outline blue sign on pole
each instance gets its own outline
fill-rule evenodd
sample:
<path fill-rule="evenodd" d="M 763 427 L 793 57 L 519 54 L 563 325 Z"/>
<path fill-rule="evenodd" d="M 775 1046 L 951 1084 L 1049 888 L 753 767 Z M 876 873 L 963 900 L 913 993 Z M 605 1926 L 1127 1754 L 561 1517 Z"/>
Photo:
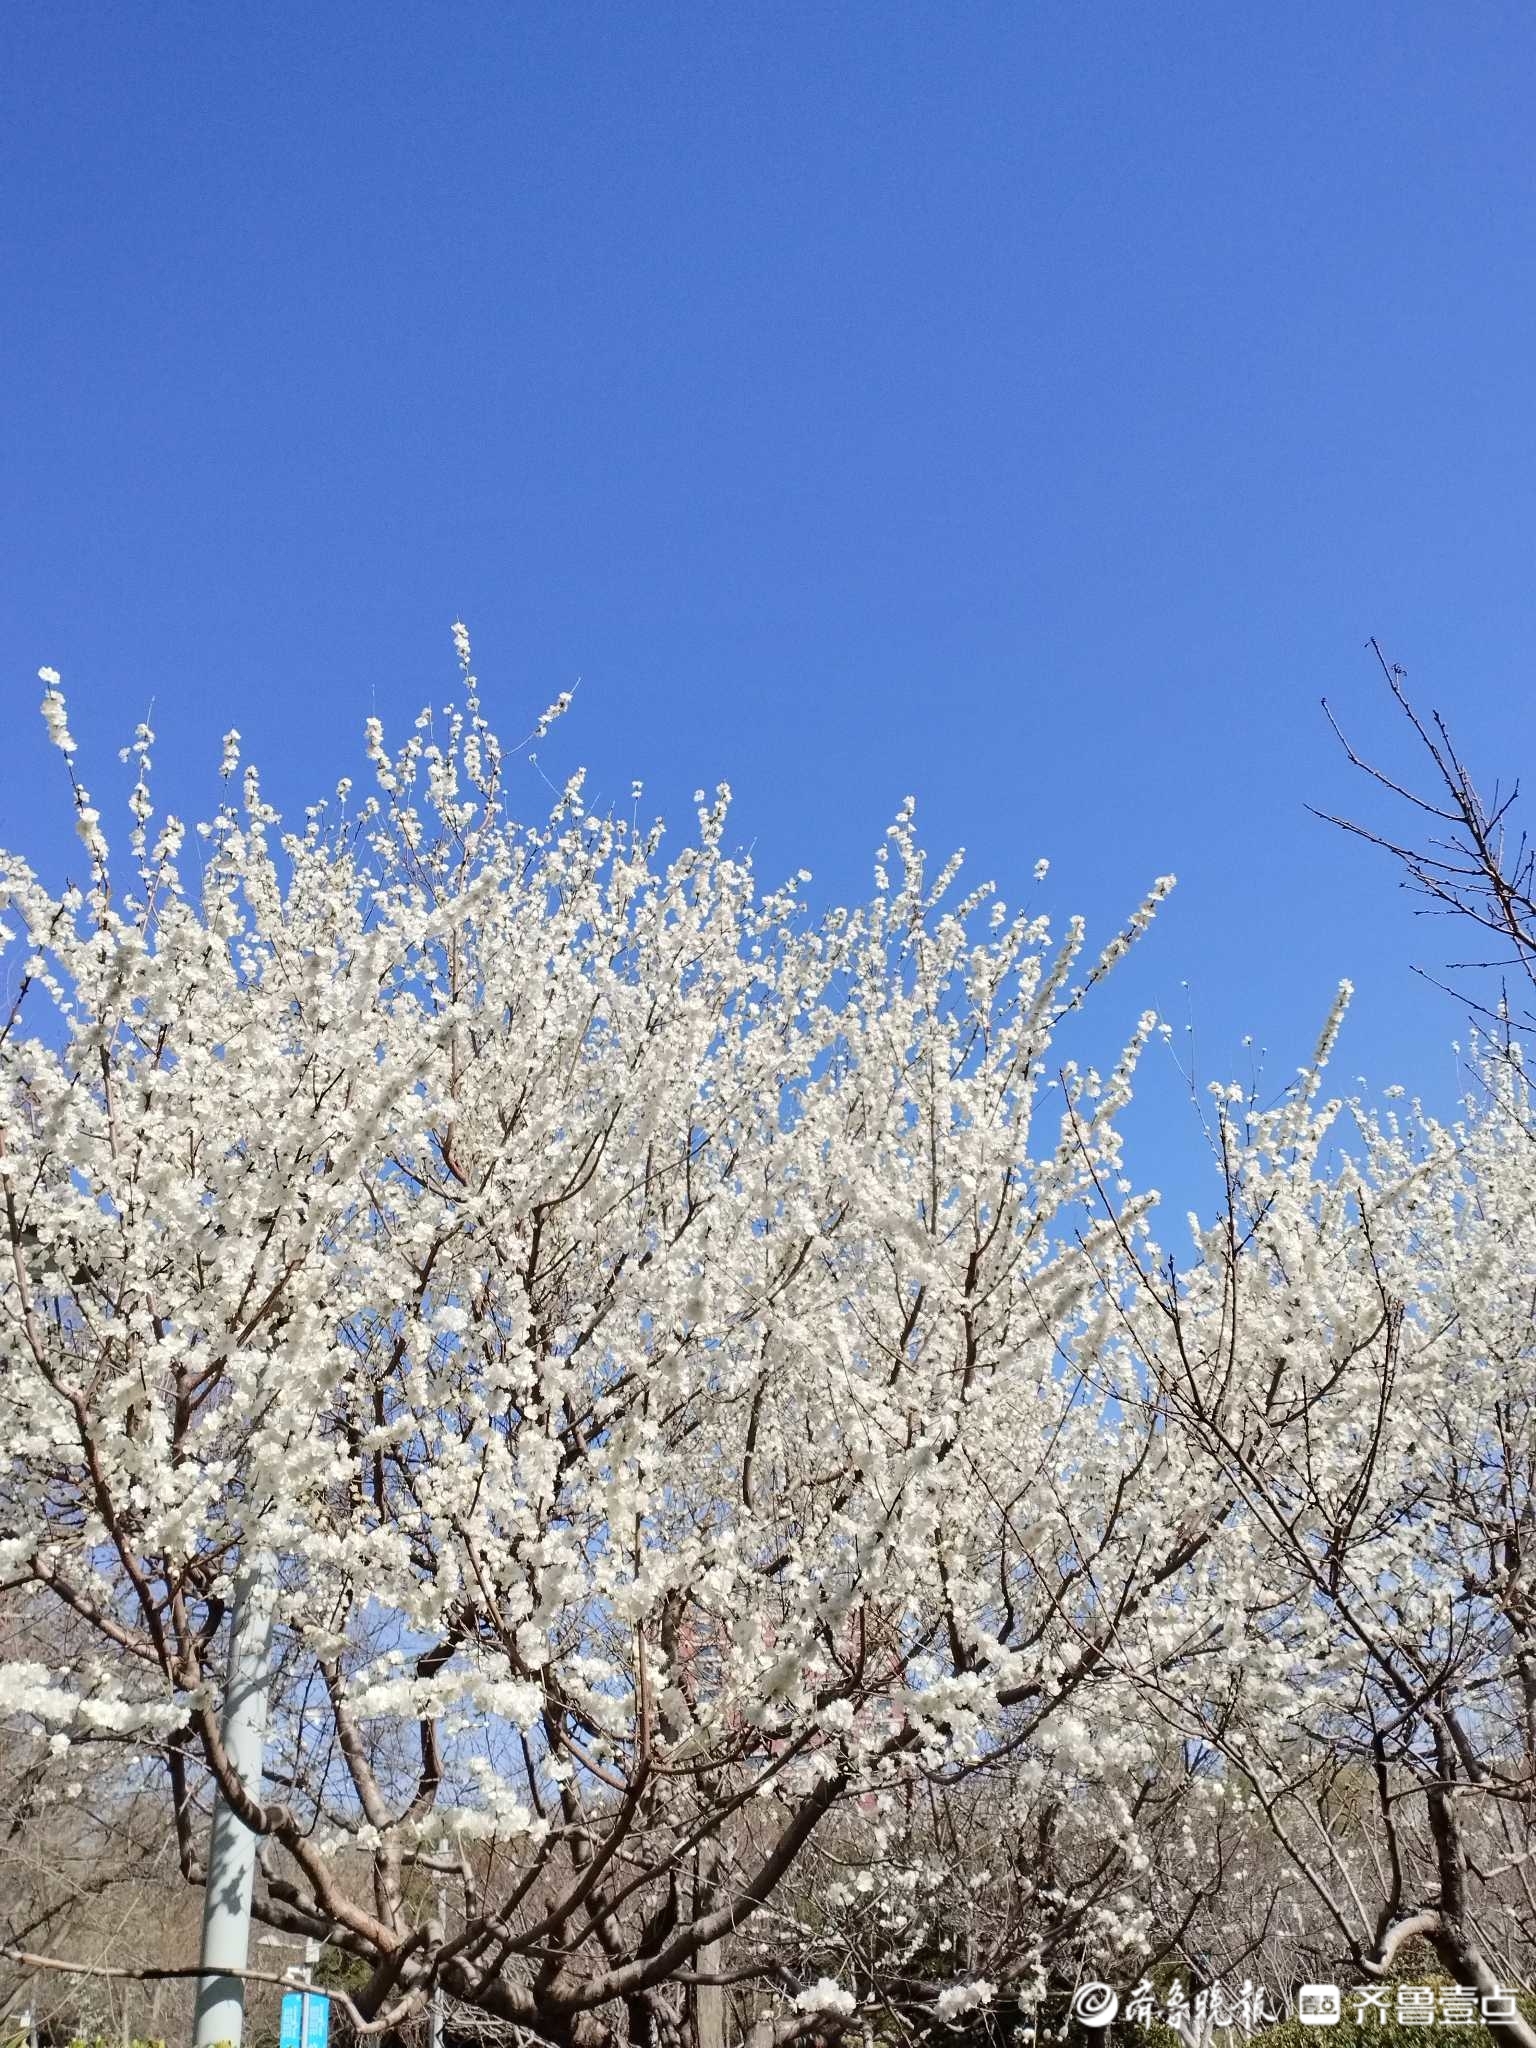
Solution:
<path fill-rule="evenodd" d="M 281 2003 L 280 2048 L 327 2048 L 329 2025 L 329 1998 L 323 1994 L 292 1991 L 284 1994 Z"/>

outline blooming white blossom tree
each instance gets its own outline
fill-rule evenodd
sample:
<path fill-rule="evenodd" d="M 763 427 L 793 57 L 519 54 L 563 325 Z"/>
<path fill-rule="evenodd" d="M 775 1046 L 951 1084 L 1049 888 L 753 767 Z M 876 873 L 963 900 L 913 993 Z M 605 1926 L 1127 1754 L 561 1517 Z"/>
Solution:
<path fill-rule="evenodd" d="M 1536 1970 L 1536 1122 L 1517 1047 L 1486 1056 L 1463 1123 L 1447 1127 L 1420 1110 L 1351 1108 L 1336 1161 L 1322 1164 L 1345 1105 L 1320 1093 L 1326 1043 L 1303 1084 L 1281 1108 L 1261 1113 L 1234 1092 L 1220 1104 L 1220 1138 L 1230 1200 L 1218 1229 L 1198 1232 L 1195 1260 L 1160 1296 L 1151 1274 L 1133 1297 L 1137 1348 L 1169 1398 L 1188 1469 L 1227 1492 L 1233 1509 L 1201 1562 L 1230 1618 L 1203 1682 L 1186 1670 L 1149 1688 L 1172 1727 L 1226 1761 L 1235 1805 L 1262 1819 L 1288 1860 L 1325 1940 L 1318 1959 L 1380 1978 L 1410 1937 L 1425 1938 L 1450 1978 L 1483 2001 L 1494 2034 L 1519 2048 L 1536 2048 L 1536 2029 L 1499 1994 Z"/>
<path fill-rule="evenodd" d="M 537 825 L 515 821 L 460 629 L 463 694 L 392 752 L 369 722 L 370 795 L 343 784 L 286 834 L 228 734 L 225 802 L 194 842 L 152 806 L 148 729 L 135 737 L 126 881 L 80 777 L 58 677 L 45 671 L 44 718 L 70 774 L 86 878 L 53 891 L 17 856 L 0 859 L 0 939 L 20 973 L 0 1034 L 0 1594 L 12 1627 L 0 1665 L 0 1716 L 26 1727 L 19 1828 L 111 1759 L 117 1808 L 157 1806 L 186 1882 L 201 1884 L 207 1807 L 223 1799 L 260 1842 L 256 1918 L 350 1958 L 363 2028 L 397 2028 L 436 1991 L 562 2048 L 720 2040 L 703 2014 L 727 1987 L 754 2048 L 846 2032 L 976 2037 L 1091 1976 L 1176 1964 L 1198 1974 L 1382 1976 L 1417 1935 L 1459 1984 L 1489 1999 L 1536 1968 L 1536 1131 L 1519 1051 L 1505 1037 L 1461 1123 L 1323 1099 L 1342 998 L 1313 1061 L 1275 1109 L 1218 1089 L 1214 1210 L 1173 1260 L 1125 1171 L 1118 1122 L 1157 1020 L 1145 1015 L 1109 1073 L 1061 1062 L 1061 1028 L 1154 915 L 1163 881 L 1104 951 L 926 865 L 907 804 L 889 831 L 869 903 L 814 915 L 798 878 L 766 893 L 726 847 L 727 791 L 700 799 L 694 845 L 587 809 L 579 776 Z M 264 1782 L 243 1783 L 220 1734 L 233 1586 L 254 1576 L 276 1603 Z M 1536 2048 L 1513 2009 L 1491 2022 L 1508 2048 Z"/>
<path fill-rule="evenodd" d="M 697 843 L 664 858 L 661 832 L 588 812 L 577 776 L 541 824 L 516 823 L 461 635 L 464 694 L 392 752 L 369 722 L 374 791 L 358 804 L 348 783 L 285 833 L 251 769 L 206 827 L 193 879 L 182 825 L 153 812 L 148 729 L 136 737 L 127 883 L 82 783 L 58 679 L 46 671 L 45 718 L 69 766 L 88 876 L 55 892 L 15 855 L 0 864 L 0 917 L 21 961 L 20 994 L 0 1033 L 0 1582 L 54 1602 L 79 1652 L 0 1669 L 0 1706 L 69 1745 L 109 1743 L 142 1760 L 195 1885 L 208 1800 L 226 1800 L 260 1840 L 257 1919 L 363 1961 L 362 2022 L 398 2025 L 439 1987 L 490 2015 L 571 2048 L 675 2037 L 692 1988 L 735 1975 L 759 1986 L 763 2038 L 838 2031 L 866 1991 L 750 1938 L 828 1830 L 879 1846 L 909 1793 L 985 1768 L 1093 1781 L 1133 1837 L 1130 1780 L 1154 1747 L 1134 1704 L 1208 1637 L 1197 1563 L 1230 1512 L 1231 1479 L 1169 1454 L 1168 1392 L 1125 1347 L 1151 1198 L 1130 1196 L 1116 1123 L 1155 1020 L 1143 1018 L 1111 1073 L 1057 1066 L 1057 1030 L 1152 918 L 1164 881 L 1095 961 L 1082 936 L 927 871 L 907 805 L 892 826 L 868 904 L 812 916 L 797 881 L 764 893 L 725 845 L 727 791 L 699 801 Z M 261 1789 L 244 1786 L 220 1740 L 223 1649 L 236 1570 L 266 1572 L 278 1603 L 269 1742 Z M 1032 1949 L 930 1986 L 939 2023 L 984 2005 Z"/>

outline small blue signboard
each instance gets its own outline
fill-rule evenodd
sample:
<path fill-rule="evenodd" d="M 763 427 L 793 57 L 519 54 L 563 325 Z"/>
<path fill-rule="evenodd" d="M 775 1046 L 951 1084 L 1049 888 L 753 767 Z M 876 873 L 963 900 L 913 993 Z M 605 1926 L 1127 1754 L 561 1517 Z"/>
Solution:
<path fill-rule="evenodd" d="M 281 2003 L 280 2048 L 327 2048 L 329 2024 L 329 1998 L 323 1994 L 291 1991 L 284 1994 Z"/>

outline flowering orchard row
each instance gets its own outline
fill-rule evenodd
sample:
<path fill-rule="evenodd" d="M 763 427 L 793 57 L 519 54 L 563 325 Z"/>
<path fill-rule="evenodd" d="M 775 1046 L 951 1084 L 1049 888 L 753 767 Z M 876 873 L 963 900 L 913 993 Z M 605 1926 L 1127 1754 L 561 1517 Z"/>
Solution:
<path fill-rule="evenodd" d="M 193 1887 L 215 1795 L 260 1838 L 257 1920 L 351 1959 L 363 2018 L 402 2026 L 435 1990 L 566 2048 L 678 2038 L 717 1993 L 759 2044 L 856 2029 L 984 2027 L 1093 1971 L 1201 1953 L 1215 1977 L 1288 1982 L 1304 1953 L 1382 1973 L 1413 1935 L 1480 1998 L 1531 1972 L 1536 1761 L 1536 1139 L 1518 1057 L 1489 1058 L 1462 1122 L 1330 1096 L 1324 1084 L 1343 996 L 1309 1065 L 1278 1105 L 1215 1092 L 1211 1197 L 1198 1218 L 1164 1220 L 1120 1133 L 1155 1015 L 1103 1070 L 1072 1057 L 1076 1015 L 1154 920 L 1165 877 L 1105 945 L 927 859 L 906 804 L 881 847 L 868 901 L 813 913 L 800 876 L 766 889 L 728 845 L 727 791 L 700 798 L 692 843 L 587 807 L 577 775 L 544 817 L 519 822 L 461 634 L 462 690 L 392 750 L 371 720 L 366 795 L 347 780 L 286 829 L 229 734 L 221 804 L 195 833 L 155 809 L 148 728 L 134 740 L 126 853 L 112 849 L 49 671 L 43 709 L 72 790 L 84 865 L 56 890 L 16 854 L 0 859 L 0 922 L 15 995 L 0 1029 L 0 1595 L 20 1630 L 0 1694 L 29 1782 L 23 1838 L 71 1828 L 99 1845 L 151 1807 Z M 243 1781 L 220 1736 L 226 1645 L 239 1570 L 275 1602 L 265 1777 Z M 1534 2048 L 1518 2012 L 1489 2024 Z"/>

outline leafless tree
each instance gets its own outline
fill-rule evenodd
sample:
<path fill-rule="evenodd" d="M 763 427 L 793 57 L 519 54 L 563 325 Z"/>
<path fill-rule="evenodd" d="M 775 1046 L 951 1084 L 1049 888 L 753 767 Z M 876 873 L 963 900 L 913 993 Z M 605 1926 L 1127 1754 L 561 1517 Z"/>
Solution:
<path fill-rule="evenodd" d="M 1389 830 L 1329 812 L 1313 813 L 1387 852 L 1399 865 L 1403 886 L 1423 901 L 1427 913 L 1450 916 L 1476 928 L 1482 950 L 1421 973 L 1468 1004 L 1473 1012 L 1500 1033 L 1536 1022 L 1536 847 L 1518 820 L 1519 781 L 1494 779 L 1484 795 L 1440 712 L 1421 713 L 1408 696 L 1405 668 L 1388 660 L 1374 636 L 1369 643 L 1425 766 L 1421 782 L 1398 779 L 1355 750 L 1325 699 L 1323 708 L 1351 764 L 1407 811 L 1401 830 Z M 1440 981 L 1440 974 L 1498 976 L 1499 993 L 1490 997 L 1486 982 Z"/>

